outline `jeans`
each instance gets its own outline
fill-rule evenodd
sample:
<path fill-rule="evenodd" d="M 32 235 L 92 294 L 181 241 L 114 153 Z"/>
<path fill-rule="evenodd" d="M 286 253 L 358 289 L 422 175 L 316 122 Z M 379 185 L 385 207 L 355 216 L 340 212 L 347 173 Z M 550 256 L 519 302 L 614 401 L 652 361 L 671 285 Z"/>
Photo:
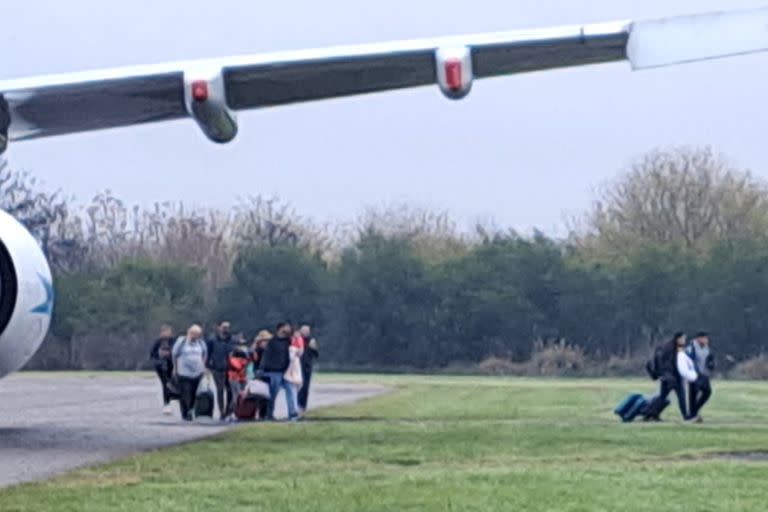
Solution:
<path fill-rule="evenodd" d="M 691 417 L 696 417 L 712 395 L 712 390 L 709 376 L 700 375 L 697 381 L 689 384 L 690 413 Z"/>
<path fill-rule="evenodd" d="M 212 373 L 216 388 L 217 400 L 221 419 L 230 415 L 233 411 L 234 405 L 232 393 L 229 384 L 226 371 L 213 370 Z"/>
<path fill-rule="evenodd" d="M 302 411 L 306 411 L 307 407 L 311 380 L 312 374 L 312 366 L 303 366 L 303 383 L 301 388 L 298 393 L 298 406 Z"/>
<path fill-rule="evenodd" d="M 194 410 L 197 392 L 202 376 L 199 376 L 194 378 L 178 376 L 178 380 L 180 397 L 180 407 L 182 419 L 189 421 L 192 419 L 192 414 Z"/>
<path fill-rule="evenodd" d="M 170 401 L 170 391 L 168 388 L 168 384 L 171 379 L 171 373 L 167 367 L 163 365 L 157 365 L 155 369 L 162 386 L 163 400 L 164 405 L 169 405 Z"/>
<path fill-rule="evenodd" d="M 685 390 L 682 379 L 678 378 L 672 379 L 668 379 L 662 378 L 661 381 L 660 400 L 663 402 L 673 390 L 676 394 L 681 415 L 686 420 L 690 418 L 687 409 Z"/>
<path fill-rule="evenodd" d="M 287 405 L 289 418 L 297 416 L 295 401 L 295 391 L 294 386 L 285 380 L 283 372 L 264 372 L 263 377 L 268 380 L 270 391 L 270 398 L 266 413 L 267 419 L 274 419 L 274 410 L 277 397 L 281 388 L 285 391 Z"/>

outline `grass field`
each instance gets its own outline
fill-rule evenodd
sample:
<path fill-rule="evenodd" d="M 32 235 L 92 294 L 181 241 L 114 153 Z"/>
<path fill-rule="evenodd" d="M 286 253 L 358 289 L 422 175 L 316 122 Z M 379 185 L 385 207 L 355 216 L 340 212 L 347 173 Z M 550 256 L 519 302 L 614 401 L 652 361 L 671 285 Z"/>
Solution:
<path fill-rule="evenodd" d="M 651 381 L 579 380 L 550 381 L 484 378 L 339 376 L 334 379 L 385 383 L 395 390 L 390 394 L 353 405 L 318 411 L 305 423 L 248 426 L 210 440 L 141 455 L 107 466 L 77 471 L 49 482 L 0 490 L 0 512 L 37 511 L 248 511 L 259 510 L 300 511 L 466 510 L 585 511 L 765 511 L 768 505 L 768 385 L 761 383 L 718 382 L 704 425 L 683 425 L 673 405 L 667 411 L 665 424 L 620 424 L 611 413 L 612 406 L 629 390 L 650 391 Z"/>

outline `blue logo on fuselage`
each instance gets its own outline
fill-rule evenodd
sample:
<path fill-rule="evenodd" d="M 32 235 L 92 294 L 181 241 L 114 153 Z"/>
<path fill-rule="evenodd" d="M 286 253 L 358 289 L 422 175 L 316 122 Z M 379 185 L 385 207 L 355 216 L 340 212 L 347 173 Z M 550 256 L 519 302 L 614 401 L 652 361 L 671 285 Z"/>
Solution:
<path fill-rule="evenodd" d="M 51 315 L 52 314 L 54 299 L 54 291 L 52 283 L 50 280 L 40 274 L 37 274 L 45 290 L 46 296 L 46 300 L 31 310 L 32 313 L 36 313 L 40 314 Z"/>

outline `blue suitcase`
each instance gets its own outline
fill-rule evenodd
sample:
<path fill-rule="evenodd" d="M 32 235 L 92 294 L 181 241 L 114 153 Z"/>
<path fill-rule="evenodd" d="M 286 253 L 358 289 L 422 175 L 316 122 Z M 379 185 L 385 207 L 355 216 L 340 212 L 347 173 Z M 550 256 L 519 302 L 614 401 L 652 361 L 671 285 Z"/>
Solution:
<path fill-rule="evenodd" d="M 648 400 L 641 394 L 633 393 L 624 398 L 617 406 L 614 410 L 614 414 L 620 417 L 623 422 L 632 422 L 637 416 L 641 414 L 648 405 Z"/>

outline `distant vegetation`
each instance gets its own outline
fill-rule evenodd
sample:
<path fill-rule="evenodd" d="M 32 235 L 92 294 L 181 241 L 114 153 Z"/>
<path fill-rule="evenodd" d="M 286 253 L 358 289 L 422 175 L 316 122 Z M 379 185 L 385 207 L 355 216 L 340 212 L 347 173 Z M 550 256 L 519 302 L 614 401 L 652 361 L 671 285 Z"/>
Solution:
<path fill-rule="evenodd" d="M 403 207 L 368 212 L 344 226 L 319 225 L 299 215 L 285 202 L 256 196 L 227 211 L 190 209 L 179 203 L 158 204 L 148 209 L 128 206 L 108 191 L 84 205 L 42 190 L 31 176 L 0 169 L 0 207 L 14 213 L 37 235 L 55 270 L 58 293 L 52 336 L 30 366 L 34 368 L 134 369 L 145 365 L 149 341 L 162 321 L 182 328 L 191 322 L 227 318 L 248 335 L 285 317 L 314 324 L 323 344 L 323 365 L 339 369 L 361 369 L 565 375 L 638 373 L 651 347 L 676 330 L 710 330 L 723 364 L 727 355 L 745 364 L 735 370 L 746 376 L 762 376 L 768 366 L 763 356 L 768 316 L 768 183 L 736 168 L 708 148 L 675 148 L 654 151 L 636 160 L 619 178 L 601 188 L 591 209 L 572 221 L 567 239 L 554 239 L 541 232 L 526 237 L 513 231 L 479 225 L 472 233 L 459 231 L 448 215 Z"/>

